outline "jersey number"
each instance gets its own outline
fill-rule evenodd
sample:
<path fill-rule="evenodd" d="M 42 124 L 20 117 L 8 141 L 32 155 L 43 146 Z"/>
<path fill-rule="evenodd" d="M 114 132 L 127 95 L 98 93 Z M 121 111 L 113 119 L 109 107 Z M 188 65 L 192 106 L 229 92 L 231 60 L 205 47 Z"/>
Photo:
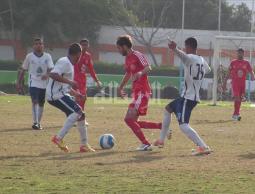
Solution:
<path fill-rule="evenodd" d="M 197 75 L 194 77 L 192 78 L 195 80 L 202 80 L 204 76 L 203 65 L 204 64 L 196 64 L 197 70 Z"/>

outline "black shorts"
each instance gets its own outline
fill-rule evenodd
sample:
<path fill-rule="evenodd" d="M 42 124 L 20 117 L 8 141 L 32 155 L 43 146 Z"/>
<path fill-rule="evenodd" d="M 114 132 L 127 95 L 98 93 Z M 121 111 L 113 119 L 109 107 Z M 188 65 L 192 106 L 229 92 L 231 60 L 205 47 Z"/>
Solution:
<path fill-rule="evenodd" d="M 67 116 L 68 116 L 73 113 L 75 112 L 81 115 L 83 114 L 83 113 L 80 106 L 69 96 L 66 95 L 61 98 L 57 100 L 49 101 L 48 102 L 48 103 L 64 112 L 66 115 Z"/>
<path fill-rule="evenodd" d="M 37 103 L 41 105 L 43 105 L 45 102 L 45 97 L 46 89 L 44 89 L 33 87 L 29 87 L 29 91 L 32 101 L 32 102 Z"/>
<path fill-rule="evenodd" d="M 195 101 L 186 99 L 181 97 L 176 99 L 167 105 L 166 108 L 169 112 L 170 110 L 170 109 L 174 112 L 178 120 L 179 124 L 182 124 L 187 123 L 188 125 L 191 115 L 191 113 L 193 109 L 197 104 L 197 102 Z"/>

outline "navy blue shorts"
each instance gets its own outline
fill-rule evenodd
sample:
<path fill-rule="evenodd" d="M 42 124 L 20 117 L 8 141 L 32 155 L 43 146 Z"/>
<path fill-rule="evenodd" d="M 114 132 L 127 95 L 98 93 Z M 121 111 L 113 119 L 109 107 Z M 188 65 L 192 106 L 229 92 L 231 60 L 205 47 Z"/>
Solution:
<path fill-rule="evenodd" d="M 166 106 L 166 108 L 169 112 L 172 111 L 174 112 L 178 120 L 179 124 L 187 123 L 188 125 L 191 115 L 191 113 L 193 109 L 197 104 L 197 102 L 195 101 L 190 100 L 183 98 L 177 98 Z"/>
<path fill-rule="evenodd" d="M 41 105 L 44 105 L 45 101 L 45 97 L 46 89 L 44 89 L 33 87 L 29 87 L 29 91 L 32 101 L 32 102 L 37 103 Z"/>
<path fill-rule="evenodd" d="M 75 112 L 79 114 L 82 114 L 82 111 L 79 105 L 69 96 L 66 95 L 61 98 L 57 100 L 49 101 L 48 102 L 48 103 L 64 112 L 66 115 L 67 116 L 68 116 L 73 113 Z"/>

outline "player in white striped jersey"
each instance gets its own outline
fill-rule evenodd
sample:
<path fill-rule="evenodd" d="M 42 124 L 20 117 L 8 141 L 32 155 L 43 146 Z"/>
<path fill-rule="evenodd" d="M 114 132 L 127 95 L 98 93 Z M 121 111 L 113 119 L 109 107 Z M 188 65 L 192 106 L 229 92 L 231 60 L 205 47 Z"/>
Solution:
<path fill-rule="evenodd" d="M 58 146 L 62 151 L 69 152 L 68 147 L 64 144 L 63 140 L 65 136 L 68 132 L 74 125 L 77 121 L 77 127 L 80 133 L 80 139 L 81 143 L 80 148 L 80 152 L 84 152 L 95 151 L 88 143 L 87 133 L 87 129 L 85 125 L 85 115 L 80 107 L 74 100 L 70 95 L 74 96 L 75 98 L 80 100 L 85 99 L 85 97 L 73 89 L 77 89 L 78 85 L 73 79 L 74 77 L 74 70 L 73 65 L 77 63 L 80 57 L 81 53 L 81 46 L 77 43 L 73 43 L 69 48 L 67 57 L 60 58 L 57 62 L 54 68 L 50 73 L 50 79 L 46 90 L 46 94 L 48 102 L 53 106 L 57 108 L 66 114 L 67 118 L 62 128 L 57 135 L 52 137 L 52 142 Z"/>
<path fill-rule="evenodd" d="M 21 89 L 21 84 L 24 79 L 24 75 L 25 71 L 28 71 L 28 80 L 29 92 L 31 97 L 32 103 L 32 107 L 33 121 L 34 123 L 32 127 L 34 130 L 42 129 L 40 122 L 42 117 L 45 100 L 45 94 L 46 88 L 48 81 L 48 74 L 54 66 L 52 60 L 51 55 L 45 52 L 44 51 L 44 44 L 42 39 L 40 38 L 35 38 L 34 41 L 33 48 L 33 52 L 29 53 L 26 57 L 22 65 L 22 69 L 19 76 L 17 83 L 17 90 L 20 91 Z"/>
<path fill-rule="evenodd" d="M 192 155 L 200 155 L 212 153 L 210 149 L 201 138 L 195 130 L 190 127 L 189 122 L 192 110 L 197 104 L 200 100 L 199 92 L 202 85 L 203 80 L 206 73 L 210 72 L 210 68 L 204 58 L 198 55 L 197 54 L 197 40 L 192 37 L 185 40 L 185 47 L 186 53 L 179 49 L 174 41 L 170 41 L 168 46 L 181 60 L 184 65 L 184 77 L 185 85 L 181 97 L 173 101 L 166 106 L 160 134 L 160 138 L 153 145 L 163 147 L 166 136 L 171 137 L 171 131 L 170 126 L 171 118 L 171 114 L 174 112 L 179 122 L 179 126 L 185 135 L 189 138 L 198 146 L 196 151 Z"/>

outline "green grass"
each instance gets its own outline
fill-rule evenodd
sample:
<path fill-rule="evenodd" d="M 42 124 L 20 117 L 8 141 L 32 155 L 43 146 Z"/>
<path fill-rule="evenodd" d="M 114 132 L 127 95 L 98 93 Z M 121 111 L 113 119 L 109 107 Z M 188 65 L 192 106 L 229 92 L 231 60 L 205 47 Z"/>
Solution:
<path fill-rule="evenodd" d="M 73 128 L 65 139 L 71 150 L 69 154 L 63 153 L 50 143 L 50 139 L 61 127 L 65 119 L 64 114 L 47 104 L 46 105 L 43 120 L 44 131 L 31 131 L 31 111 L 29 97 L 15 96 L 0 96 L 0 162 L 0 193 L 33 193 L 113 193 L 166 193 L 209 194 L 220 193 L 224 194 L 255 193 L 255 145 L 254 141 L 255 135 L 254 121 L 255 109 L 249 107 L 248 102 L 242 109 L 242 122 L 234 122 L 230 121 L 232 110 L 232 103 L 220 103 L 220 106 L 208 106 L 209 102 L 202 102 L 194 111 L 191 121 L 191 126 L 197 130 L 214 151 L 211 155 L 203 157 L 190 157 L 190 152 L 194 145 L 182 133 L 178 128 L 177 122 L 173 118 L 172 125 L 174 132 L 172 140 L 167 142 L 164 149 L 156 149 L 152 152 L 140 153 L 133 151 L 139 144 L 138 140 L 122 121 L 126 110 L 128 101 L 121 101 L 120 99 L 88 100 L 86 112 L 90 124 L 89 131 L 90 143 L 97 148 L 97 153 L 78 154 L 79 140 L 77 129 Z M 105 151 L 99 149 L 98 138 L 102 133 L 113 133 L 117 140 L 117 144 L 114 149 Z M 144 119 L 160 121 L 164 107 L 168 100 L 163 100 L 159 102 L 152 101 L 148 115 Z M 159 132 L 154 130 L 144 130 L 147 137 L 152 141 L 158 137 Z"/>

